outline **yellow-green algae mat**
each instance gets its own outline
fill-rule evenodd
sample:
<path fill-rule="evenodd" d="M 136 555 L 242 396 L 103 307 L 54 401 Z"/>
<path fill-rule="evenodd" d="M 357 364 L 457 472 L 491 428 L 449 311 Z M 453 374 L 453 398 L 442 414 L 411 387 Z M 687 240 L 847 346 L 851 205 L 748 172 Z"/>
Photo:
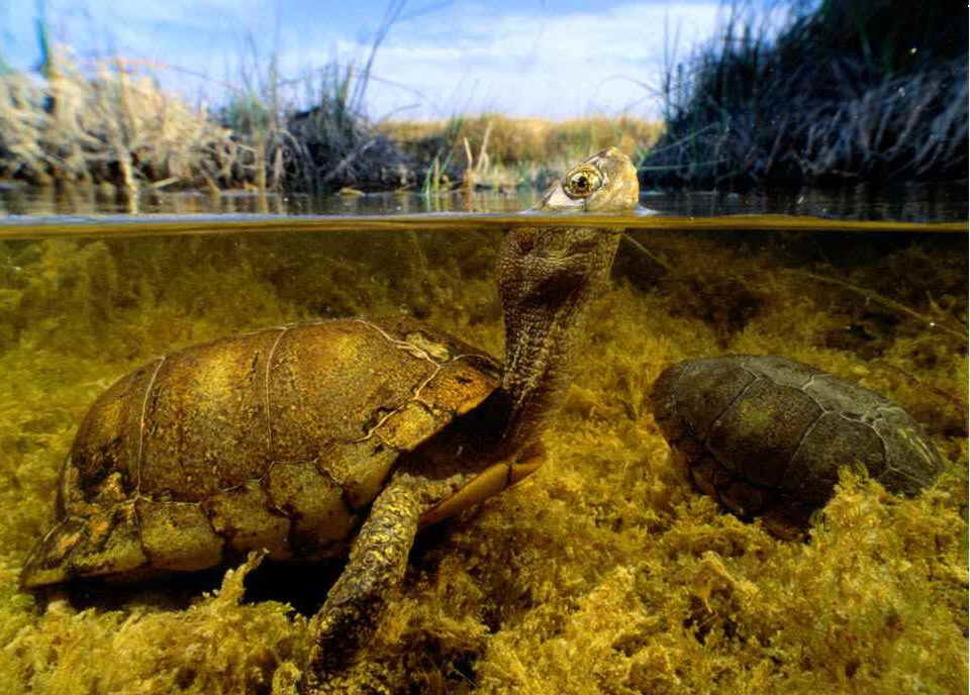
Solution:
<path fill-rule="evenodd" d="M 479 693 L 952 693 L 964 691 L 967 679 L 966 344 L 932 327 L 966 320 L 966 258 L 899 244 L 867 266 L 828 268 L 824 252 L 800 269 L 843 279 L 841 286 L 783 269 L 784 261 L 815 242 L 781 238 L 722 245 L 715 237 L 640 236 L 645 254 L 625 246 L 610 290 L 595 307 L 586 351 L 547 436 L 550 462 L 524 484 L 425 534 L 414 549 L 403 589 L 357 669 L 362 692 Z M 216 590 L 175 607 L 164 589 L 147 589 L 115 602 L 53 600 L 45 607 L 16 589 L 19 566 L 49 519 L 57 470 L 86 408 L 114 379 L 150 358 L 178 347 L 245 330 L 323 316 L 413 314 L 501 355 L 501 322 L 491 275 L 499 236 L 484 230 L 446 236 L 400 231 L 363 239 L 356 235 L 0 241 L 0 507 L 5 511 L 0 532 L 0 693 L 291 693 L 308 650 L 306 618 L 281 601 L 244 602 L 244 575 L 265 572 L 256 561 L 227 572 Z M 868 481 L 847 476 L 806 543 L 785 542 L 721 512 L 711 500 L 696 493 L 672 463 L 646 403 L 647 389 L 662 368 L 683 358 L 733 352 L 782 354 L 817 366 L 890 396 L 923 423 L 952 466 L 933 488 L 914 501 L 893 498 Z M 913 315 L 870 300 L 891 297 Z"/>

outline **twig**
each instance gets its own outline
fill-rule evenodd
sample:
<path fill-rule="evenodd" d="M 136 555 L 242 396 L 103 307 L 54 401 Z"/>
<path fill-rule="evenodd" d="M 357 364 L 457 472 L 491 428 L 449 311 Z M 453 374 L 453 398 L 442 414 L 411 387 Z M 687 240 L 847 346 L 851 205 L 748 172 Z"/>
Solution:
<path fill-rule="evenodd" d="M 649 250 L 638 241 L 628 234 L 624 234 L 622 238 L 629 243 L 636 249 L 648 258 L 671 273 L 675 271 L 674 267 Z"/>
<path fill-rule="evenodd" d="M 926 324 L 932 328 L 936 328 L 958 339 L 965 345 L 968 341 L 967 329 L 958 330 L 940 322 L 933 318 L 918 312 L 905 305 L 883 296 L 875 292 L 840 279 L 825 276 L 797 269 L 781 269 L 783 273 L 805 277 L 820 282 L 838 286 L 861 295 L 872 301 L 914 318 Z"/>

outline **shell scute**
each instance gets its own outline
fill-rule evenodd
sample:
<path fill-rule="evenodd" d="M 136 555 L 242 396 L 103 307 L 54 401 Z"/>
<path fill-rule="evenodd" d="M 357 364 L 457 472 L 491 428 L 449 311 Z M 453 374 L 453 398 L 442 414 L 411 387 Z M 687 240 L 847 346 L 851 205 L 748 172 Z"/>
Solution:
<path fill-rule="evenodd" d="M 142 547 L 151 567 L 156 570 L 193 571 L 217 565 L 222 561 L 225 540 L 217 534 L 199 503 L 167 500 L 138 499 L 135 503 Z M 81 574 L 104 574 L 106 571 L 86 571 Z M 129 524 L 119 526 L 120 532 L 127 532 Z"/>
<path fill-rule="evenodd" d="M 288 544 L 288 539 L 290 520 L 275 508 L 269 496 L 257 481 L 249 481 L 243 485 L 216 493 L 202 502 L 202 509 L 216 534 L 225 539 L 229 549 L 241 557 L 250 551 L 265 548 L 272 559 L 283 560 L 292 557 Z"/>
<path fill-rule="evenodd" d="M 342 488 L 329 477 L 320 473 L 312 462 L 276 463 L 267 475 L 267 489 L 275 508 L 290 519 L 289 545 L 293 554 L 302 557 L 314 557 L 326 555 L 331 547 L 349 536 L 356 523 L 356 517 L 344 501 Z"/>
<path fill-rule="evenodd" d="M 806 430 L 822 413 L 821 408 L 805 393 L 789 386 L 783 386 L 762 377 L 751 382 L 725 412 L 713 424 L 707 439 L 708 447 L 723 466 L 738 473 L 756 485 L 775 486 L 784 473 Z M 736 456 L 737 452 L 758 451 L 758 456 Z"/>
<path fill-rule="evenodd" d="M 733 369 L 726 365 L 713 364 L 708 366 L 698 361 L 688 361 L 676 364 L 664 372 L 658 379 L 654 387 L 655 409 L 658 419 L 666 419 L 669 432 L 668 437 L 675 441 L 685 437 L 698 441 L 706 441 L 712 425 L 729 407 L 743 390 L 757 378 L 744 370 Z M 686 414 L 684 418 L 664 418 L 667 412 L 680 412 Z"/>
<path fill-rule="evenodd" d="M 378 419 L 378 410 L 397 410 L 412 398 L 416 387 L 435 372 L 435 363 L 419 359 L 378 334 L 371 333 L 364 322 L 343 322 L 347 325 L 334 326 L 328 323 L 294 327 L 280 338 L 269 367 L 272 377 L 268 389 L 268 396 L 274 460 L 286 461 L 314 459 L 323 449 L 340 442 L 352 442 L 368 435 L 368 422 Z"/>
<path fill-rule="evenodd" d="M 333 479 L 343 491 L 343 498 L 349 507 L 354 510 L 364 507 L 373 500 L 400 454 L 399 451 L 388 446 L 378 437 L 368 437 L 353 442 L 333 444 L 321 453 L 317 461 L 318 470 Z"/>
<path fill-rule="evenodd" d="M 886 466 L 886 455 L 883 444 L 875 430 L 859 420 L 847 419 L 839 411 L 831 411 L 823 414 L 806 434 L 780 482 L 780 486 L 811 506 L 820 506 L 826 502 L 838 480 L 839 468 L 848 466 L 867 473 L 876 479 Z"/>
<path fill-rule="evenodd" d="M 144 396 L 149 390 L 161 361 L 155 360 L 116 382 L 96 400 L 79 427 L 67 466 L 73 469 L 69 476 L 62 474 L 62 485 L 60 491 L 60 503 L 74 506 L 103 498 L 106 479 L 113 474 L 118 477 L 113 481 L 108 481 L 110 488 L 120 484 L 127 496 L 133 494 L 138 484 L 139 439 L 130 435 L 140 430 L 144 405 Z"/>
<path fill-rule="evenodd" d="M 220 490 L 239 485 L 262 474 L 271 460 L 266 436 L 265 385 L 265 364 L 277 336 L 275 331 L 266 331 L 189 348 L 164 359 L 159 366 L 151 388 L 144 395 L 144 412 L 141 419 L 140 454 L 137 459 L 139 490 L 149 492 L 170 491 L 174 497 L 186 501 L 199 501 Z"/>

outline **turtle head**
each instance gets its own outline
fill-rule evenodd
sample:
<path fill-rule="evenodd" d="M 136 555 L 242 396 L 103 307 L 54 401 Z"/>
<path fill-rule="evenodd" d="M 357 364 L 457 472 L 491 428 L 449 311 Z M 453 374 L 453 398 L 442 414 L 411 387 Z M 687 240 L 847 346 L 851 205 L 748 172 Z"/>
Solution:
<path fill-rule="evenodd" d="M 556 391 L 566 373 L 572 351 L 580 334 L 589 303 L 605 284 L 622 229 L 615 226 L 590 226 L 590 221 L 579 215 L 563 217 L 562 222 L 551 226 L 514 228 L 506 236 L 499 264 L 499 288 L 505 315 L 506 342 L 503 387 L 511 403 L 511 418 L 507 434 L 515 448 L 523 446 L 533 439 L 553 402 Z M 639 190 L 635 167 L 627 156 L 616 148 L 609 148 L 576 165 L 552 186 L 535 209 L 542 213 L 574 212 L 619 215 L 631 213 L 638 204 Z"/>
<path fill-rule="evenodd" d="M 513 228 L 506 237 L 500 260 L 499 285 L 506 318 L 507 340 L 515 338 L 522 326 L 508 326 L 509 320 L 516 322 L 519 316 L 577 306 L 578 301 L 586 298 L 586 290 L 605 278 L 623 228 L 591 225 L 581 214 L 563 216 L 563 223 L 546 226 Z M 628 156 L 614 146 L 584 160 L 572 168 L 552 186 L 534 210 L 543 213 L 594 213 L 619 215 L 631 213 L 638 205 L 639 191 L 636 170 Z"/>
<path fill-rule="evenodd" d="M 553 185 L 534 210 L 546 212 L 577 211 L 611 213 L 629 212 L 637 206 L 639 198 L 639 187 L 635 168 L 628 156 L 616 148 L 611 147 L 592 156 L 572 168 L 558 181 Z"/>

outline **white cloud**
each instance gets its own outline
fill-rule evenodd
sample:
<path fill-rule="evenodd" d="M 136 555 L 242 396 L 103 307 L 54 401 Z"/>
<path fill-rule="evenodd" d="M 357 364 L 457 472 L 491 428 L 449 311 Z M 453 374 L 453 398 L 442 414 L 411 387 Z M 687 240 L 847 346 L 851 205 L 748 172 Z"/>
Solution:
<path fill-rule="evenodd" d="M 626 110 L 649 118 L 658 115 L 657 101 L 645 85 L 656 84 L 662 68 L 665 46 L 684 55 L 690 46 L 713 35 L 721 6 L 719 0 L 694 3 L 632 3 L 597 13 L 579 12 L 558 14 L 553 11 L 519 11 L 496 15 L 490 8 L 476 4 L 457 4 L 443 11 L 392 27 L 389 37 L 377 54 L 366 102 L 371 117 L 440 118 L 459 113 L 494 111 L 514 115 L 562 118 L 596 113 L 615 114 Z M 284 34 L 281 59 L 282 73 L 295 75 L 311 67 L 321 67 L 337 57 L 362 64 L 371 49 L 367 43 L 346 37 L 324 45 L 300 35 Z M 670 46 L 676 35 L 680 45 Z"/>
<path fill-rule="evenodd" d="M 430 26 L 420 32 L 405 32 L 403 27 L 379 52 L 374 71 L 379 76 L 414 88 L 427 96 L 427 102 L 413 115 L 434 117 L 458 111 L 496 110 L 511 114 L 563 117 L 593 113 L 616 113 L 635 105 L 633 111 L 653 116 L 650 95 L 641 83 L 655 82 L 662 65 L 664 42 L 679 28 L 682 49 L 713 34 L 717 20 L 719 2 L 667 5 L 653 3 L 624 5 L 600 14 L 578 13 L 559 15 L 552 13 L 509 14 L 492 18 L 484 8 L 471 8 L 449 25 Z M 378 116 L 413 101 L 413 96 L 376 88 L 370 92 L 372 115 Z"/>
<path fill-rule="evenodd" d="M 543 8 L 497 11 L 480 1 L 457 3 L 394 26 L 377 56 L 366 102 L 372 118 L 387 116 L 439 118 L 457 113 L 497 111 L 513 115 L 567 117 L 598 113 L 615 114 L 625 110 L 648 117 L 657 115 L 656 101 L 644 84 L 657 84 L 665 50 L 677 35 L 682 58 L 693 44 L 714 34 L 721 0 L 631 3 L 595 12 L 561 12 L 550 2 Z M 153 60 L 209 75 L 214 80 L 239 81 L 239 62 L 254 62 L 265 77 L 269 58 L 276 45 L 283 77 L 295 77 L 328 64 L 336 57 L 361 63 L 370 51 L 366 39 L 357 39 L 346 26 L 319 19 L 327 14 L 318 6 L 283 13 L 282 5 L 256 0 L 175 0 L 171 2 L 88 0 L 81 7 L 69 0 L 49 0 L 49 11 L 70 41 L 84 54 L 81 38 L 99 54 L 119 52 L 128 57 Z M 219 82 L 191 81 L 182 72 L 164 71 L 159 75 L 164 84 L 195 96 L 208 93 L 211 101 L 221 101 Z M 259 47 L 254 55 L 243 41 L 251 35 Z M 273 42 L 278 19 L 279 43 Z M 379 13 L 370 20 L 374 26 L 380 21 Z"/>

